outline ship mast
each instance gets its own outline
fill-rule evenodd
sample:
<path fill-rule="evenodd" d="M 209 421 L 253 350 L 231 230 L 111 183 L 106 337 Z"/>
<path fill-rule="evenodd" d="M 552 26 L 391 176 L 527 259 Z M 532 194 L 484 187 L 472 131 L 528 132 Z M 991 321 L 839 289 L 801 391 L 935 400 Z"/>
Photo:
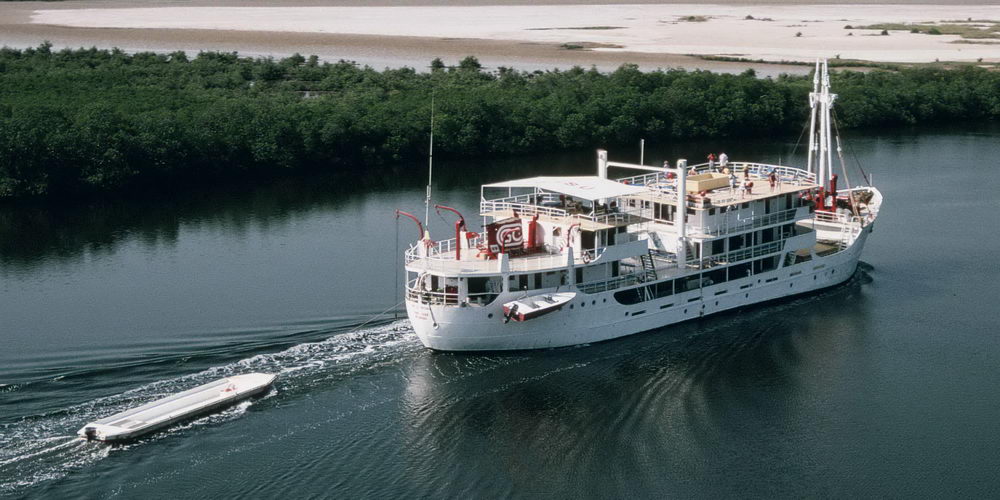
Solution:
<path fill-rule="evenodd" d="M 424 226 L 425 228 L 429 227 L 429 214 L 431 202 L 432 190 L 433 155 L 434 135 L 434 95 L 432 90 L 431 112 L 430 125 L 429 154 L 428 177 L 428 183 L 426 187 L 425 212 Z M 422 239 L 426 235 L 421 235 Z"/>
<path fill-rule="evenodd" d="M 816 182 L 825 190 L 832 175 L 833 168 L 832 163 L 831 116 L 831 109 L 838 95 L 829 93 L 830 83 L 827 60 L 817 61 L 814 76 L 814 90 L 810 95 L 811 116 L 810 125 L 810 144 L 807 165 L 807 171 L 816 173 Z M 818 131 L 816 121 L 817 113 L 819 118 Z"/>

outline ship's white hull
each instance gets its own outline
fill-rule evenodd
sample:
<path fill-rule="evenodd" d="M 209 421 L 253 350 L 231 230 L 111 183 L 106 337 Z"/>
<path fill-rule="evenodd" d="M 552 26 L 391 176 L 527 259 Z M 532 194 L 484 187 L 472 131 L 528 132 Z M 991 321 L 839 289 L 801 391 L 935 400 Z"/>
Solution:
<path fill-rule="evenodd" d="M 520 293 L 502 294 L 488 306 L 480 307 L 431 306 L 410 301 L 407 305 L 409 318 L 422 343 L 429 348 L 445 351 L 517 350 L 560 347 L 613 339 L 674 324 L 691 319 L 758 303 L 814 291 L 843 283 L 853 275 L 872 226 L 866 226 L 848 248 L 834 254 L 748 277 L 631 305 L 620 305 L 613 297 L 615 291 L 578 295 L 571 305 L 561 310 L 529 321 L 504 323 L 502 304 L 520 297 Z"/>

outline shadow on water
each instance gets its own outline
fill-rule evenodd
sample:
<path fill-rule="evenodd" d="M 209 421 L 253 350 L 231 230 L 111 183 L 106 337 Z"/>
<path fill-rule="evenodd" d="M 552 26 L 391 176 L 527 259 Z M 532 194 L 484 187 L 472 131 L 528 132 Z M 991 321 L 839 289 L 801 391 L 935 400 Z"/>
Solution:
<path fill-rule="evenodd" d="M 204 189 L 147 198 L 115 198 L 78 204 L 40 203 L 0 204 L 0 274 L 14 270 L 28 270 L 42 262 L 73 262 L 87 255 L 112 255 L 125 241 L 136 241 L 149 248 L 168 248 L 177 244 L 182 225 L 224 230 L 237 236 L 252 228 L 265 230 L 282 227 L 301 214 L 334 210 L 350 201 L 390 192 L 420 188 L 426 184 L 426 163 L 414 163 L 372 169 L 359 165 L 359 173 L 348 176 L 318 173 L 308 177 L 295 177 L 253 185 L 241 183 L 226 188 Z M 461 190 L 476 192 L 481 184 L 537 175 L 593 175 L 596 165 L 593 150 L 586 150 L 507 158 L 439 161 L 435 166 L 435 189 L 447 191 Z M 647 164 L 658 165 L 686 155 L 696 159 L 717 147 L 716 141 L 688 141 L 677 144 L 659 144 L 649 141 L 645 157 Z M 730 149 L 765 161 L 777 161 L 792 150 L 793 143 L 778 146 L 757 144 Z M 613 161 L 639 162 L 639 148 L 611 150 Z M 623 176 L 634 174 L 620 171 Z"/>
<path fill-rule="evenodd" d="M 405 398 L 407 463 L 422 484 L 404 485 L 429 496 L 484 487 L 502 496 L 530 491 L 541 496 L 622 496 L 638 491 L 671 491 L 684 495 L 763 493 L 795 490 L 787 484 L 771 485 L 756 481 L 745 463 L 760 463 L 760 454 L 805 455 L 797 468 L 783 472 L 808 479 L 811 450 L 800 450 L 789 444 L 788 434 L 805 435 L 817 431 L 803 423 L 822 424 L 825 407 L 813 398 L 824 391 L 823 384 L 853 369 L 841 345 L 864 344 L 868 309 L 864 289 L 871 278 L 863 268 L 848 283 L 811 295 L 713 316 L 613 341 L 583 347 L 484 356 L 440 353 L 421 357 L 409 366 Z M 731 478 L 716 485 L 717 491 L 685 490 L 686 478 L 717 475 L 744 475 L 750 489 L 740 492 Z M 763 429 L 774 436 L 743 436 L 748 428 Z M 481 466 L 476 472 L 464 466 L 473 455 Z M 751 441 L 758 445 L 743 449 Z"/>

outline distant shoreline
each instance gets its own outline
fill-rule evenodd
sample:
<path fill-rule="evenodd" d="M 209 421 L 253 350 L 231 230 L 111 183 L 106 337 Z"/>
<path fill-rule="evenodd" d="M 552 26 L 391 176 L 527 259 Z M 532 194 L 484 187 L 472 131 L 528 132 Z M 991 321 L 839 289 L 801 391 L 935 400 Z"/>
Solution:
<path fill-rule="evenodd" d="M 736 60 L 797 61 L 840 55 L 844 58 L 886 62 L 978 61 L 1000 63 L 1000 50 L 984 39 L 953 43 L 961 37 L 950 35 L 933 36 L 900 31 L 883 38 L 860 30 L 849 36 L 843 25 L 971 18 L 1000 20 L 1000 5 L 966 5 L 967 0 L 899 1 L 890 6 L 874 2 L 773 1 L 765 5 L 731 0 L 718 0 L 712 3 L 617 1 L 584 2 L 555 0 L 540 6 L 520 0 L 486 0 L 466 2 L 447 0 L 418 0 L 399 8 L 399 2 L 348 0 L 182 2 L 165 0 L 140 4 L 110 1 L 0 3 L 0 45 L 31 48 L 48 39 L 57 48 L 118 47 L 129 52 L 234 51 L 244 55 L 284 57 L 293 53 L 316 54 L 326 61 L 352 60 L 378 68 L 408 66 L 422 68 L 434 57 L 454 61 L 473 53 L 488 67 L 506 66 L 526 70 L 568 68 L 575 65 L 610 70 L 629 62 L 646 69 L 675 67 L 730 72 L 751 68 L 765 75 L 799 71 L 795 66 L 745 62 Z M 681 17 L 706 18 L 706 22 L 683 22 Z M 694 56 L 721 56 L 727 60 L 710 60 Z"/>

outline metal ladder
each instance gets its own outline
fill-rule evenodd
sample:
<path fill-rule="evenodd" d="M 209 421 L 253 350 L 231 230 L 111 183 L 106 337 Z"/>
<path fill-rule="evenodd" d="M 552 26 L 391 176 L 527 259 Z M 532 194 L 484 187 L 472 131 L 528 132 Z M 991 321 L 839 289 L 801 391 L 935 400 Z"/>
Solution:
<path fill-rule="evenodd" d="M 646 253 L 639 256 L 643 271 L 642 276 L 643 278 L 643 282 L 647 282 L 656 281 L 657 275 L 655 264 L 651 250 Z"/>

